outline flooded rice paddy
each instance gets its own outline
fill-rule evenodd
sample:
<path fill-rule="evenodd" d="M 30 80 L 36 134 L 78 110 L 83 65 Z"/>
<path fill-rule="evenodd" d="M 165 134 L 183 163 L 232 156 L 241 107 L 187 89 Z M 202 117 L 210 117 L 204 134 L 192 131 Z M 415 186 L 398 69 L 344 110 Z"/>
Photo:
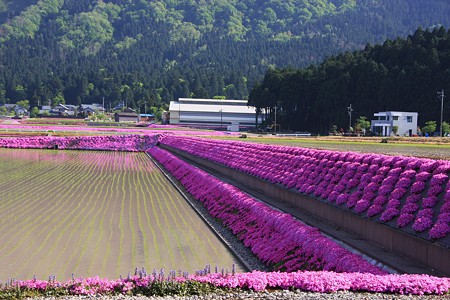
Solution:
<path fill-rule="evenodd" d="M 0 149 L 0 227 L 2 231 L 0 238 L 0 282 L 4 282 L 10 278 L 30 279 L 34 276 L 43 280 L 54 274 L 57 280 L 69 280 L 73 273 L 75 277 L 99 276 L 114 279 L 134 272 L 134 268 L 146 268 L 149 273 L 154 269 L 177 270 L 192 272 L 207 265 L 229 268 L 236 262 L 237 270 L 241 270 L 236 260 L 144 153 L 5 149 Z"/>

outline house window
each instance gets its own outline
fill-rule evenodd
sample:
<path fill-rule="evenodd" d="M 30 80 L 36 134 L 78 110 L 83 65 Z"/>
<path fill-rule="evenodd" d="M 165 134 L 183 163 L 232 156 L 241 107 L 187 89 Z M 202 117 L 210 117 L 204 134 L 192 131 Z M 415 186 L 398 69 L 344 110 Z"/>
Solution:
<path fill-rule="evenodd" d="M 408 123 L 412 123 L 414 121 L 412 119 L 414 118 L 411 116 L 407 116 L 407 121 Z"/>
<path fill-rule="evenodd" d="M 379 120 L 386 120 L 386 116 L 381 116 L 380 115 Z"/>
<path fill-rule="evenodd" d="M 393 116 L 393 121 L 398 121 L 399 119 L 399 117 L 397 116 Z"/>

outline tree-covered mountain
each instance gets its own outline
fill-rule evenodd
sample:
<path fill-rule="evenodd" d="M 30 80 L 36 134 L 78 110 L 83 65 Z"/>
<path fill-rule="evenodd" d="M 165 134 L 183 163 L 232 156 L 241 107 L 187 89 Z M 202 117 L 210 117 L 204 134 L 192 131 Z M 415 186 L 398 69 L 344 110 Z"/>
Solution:
<path fill-rule="evenodd" d="M 352 103 L 353 113 L 353 125 L 356 119 L 362 116 L 372 120 L 374 113 L 381 111 L 410 111 L 419 113 L 419 125 L 423 126 L 427 121 L 440 121 L 442 98 L 438 94 L 443 88 L 448 94 L 450 90 L 450 33 L 443 26 L 432 30 L 424 30 L 420 28 L 413 34 L 407 37 L 390 40 L 378 45 L 367 45 L 364 50 L 344 53 L 330 57 L 320 64 L 300 69 L 272 69 L 268 71 L 261 83 L 252 90 L 249 102 L 259 108 L 272 112 L 270 118 L 274 119 L 274 106 L 278 108 L 278 123 L 293 130 L 308 130 L 313 132 L 328 133 L 334 125 L 347 130 L 349 126 L 348 106 Z M 444 120 L 450 120 L 449 110 L 450 106 L 447 96 L 444 105 Z"/>
<path fill-rule="evenodd" d="M 157 106 L 179 97 L 203 97 L 224 96 L 228 98 L 248 98 L 249 92 L 270 67 L 302 67 L 320 62 L 326 57 L 348 50 L 363 49 L 366 44 L 381 42 L 386 39 L 411 34 L 420 26 L 427 28 L 442 25 L 450 27 L 450 3 L 445 0 L 276 0 L 266 1 L 244 0 L 161 0 L 0 0 L 0 103 L 28 99 L 33 107 L 40 104 L 65 102 L 71 104 L 98 102 L 104 97 L 108 107 L 122 101 L 133 107 Z"/>

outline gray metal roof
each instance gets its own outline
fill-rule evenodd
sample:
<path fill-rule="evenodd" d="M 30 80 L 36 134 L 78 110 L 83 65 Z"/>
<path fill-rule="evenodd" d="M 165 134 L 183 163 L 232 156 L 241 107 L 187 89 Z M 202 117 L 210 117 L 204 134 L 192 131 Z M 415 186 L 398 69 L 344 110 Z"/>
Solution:
<path fill-rule="evenodd" d="M 177 102 L 187 103 L 191 102 L 192 103 L 196 102 L 197 103 L 208 103 L 220 105 L 225 104 L 232 104 L 237 105 L 235 104 L 242 105 L 246 105 L 248 101 L 246 100 L 223 99 L 206 99 L 188 98 L 179 98 L 179 101 Z"/>
<path fill-rule="evenodd" d="M 251 107 L 244 105 L 229 105 L 221 104 L 223 105 L 200 104 L 189 104 L 170 101 L 169 111 L 193 112 L 214 113 L 220 113 L 222 110 L 222 113 L 229 113 L 252 114 L 257 113 L 255 107 Z"/>

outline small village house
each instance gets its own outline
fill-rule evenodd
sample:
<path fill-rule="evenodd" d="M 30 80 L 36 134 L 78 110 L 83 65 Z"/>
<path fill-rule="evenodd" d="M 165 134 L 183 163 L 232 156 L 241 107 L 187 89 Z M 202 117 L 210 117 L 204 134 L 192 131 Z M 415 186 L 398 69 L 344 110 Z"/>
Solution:
<path fill-rule="evenodd" d="M 73 105 L 58 104 L 58 105 L 52 108 L 50 112 L 52 114 L 54 114 L 62 116 L 74 116 L 77 110 L 77 107 Z"/>
<path fill-rule="evenodd" d="M 138 114 L 134 112 L 118 112 L 114 114 L 115 123 L 116 122 L 139 122 L 140 119 Z"/>
<path fill-rule="evenodd" d="M 8 113 L 13 113 L 18 116 L 28 115 L 28 110 L 23 107 L 19 105 L 15 104 L 4 104 L 5 107 Z"/>
<path fill-rule="evenodd" d="M 155 118 L 156 117 L 152 114 L 140 114 L 139 117 L 140 117 L 140 121 L 143 122 L 150 123 L 148 122 L 153 122 Z"/>
<path fill-rule="evenodd" d="M 105 113 L 107 111 L 99 104 L 94 104 L 80 104 L 80 106 L 78 108 L 78 114 L 85 117 L 92 116 L 92 115 Z"/>
<path fill-rule="evenodd" d="M 413 136 L 417 135 L 418 113 L 416 112 L 385 111 L 387 112 L 380 112 L 373 114 L 377 119 L 371 121 L 371 128 L 372 132 L 381 136 L 389 136 L 393 135 L 406 136 Z"/>

